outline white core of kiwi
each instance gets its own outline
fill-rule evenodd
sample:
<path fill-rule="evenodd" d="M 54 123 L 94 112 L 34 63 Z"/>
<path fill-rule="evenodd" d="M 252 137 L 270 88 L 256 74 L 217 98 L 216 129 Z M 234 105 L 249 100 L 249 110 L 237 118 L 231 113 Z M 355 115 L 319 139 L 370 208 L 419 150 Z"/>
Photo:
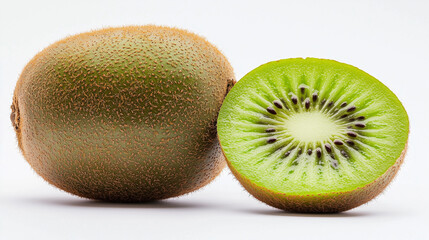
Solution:
<path fill-rule="evenodd" d="M 316 111 L 311 112 L 303 112 L 294 114 L 289 118 L 285 121 L 284 125 L 290 135 L 296 140 L 301 142 L 312 143 L 327 141 L 336 136 L 341 135 L 344 131 L 343 127 L 339 124 L 333 121 L 330 117 L 323 113 Z"/>

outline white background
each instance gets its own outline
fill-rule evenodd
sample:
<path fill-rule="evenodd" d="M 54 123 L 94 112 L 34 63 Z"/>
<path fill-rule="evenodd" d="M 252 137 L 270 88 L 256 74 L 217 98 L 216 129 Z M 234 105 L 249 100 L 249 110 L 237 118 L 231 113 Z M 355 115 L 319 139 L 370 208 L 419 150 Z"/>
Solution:
<path fill-rule="evenodd" d="M 429 131 L 428 97 L 429 89 L 429 1 L 365 1 L 301 1 L 169 1 L 79 1 L 40 0 L 34 1 L 14 1 L 0 0 L 0 233 L 0 239 L 237 239 L 429 239 Z M 35 174 L 20 154 L 9 119 L 11 100 L 15 83 L 23 67 L 37 52 L 52 43 L 69 35 L 108 26 L 141 25 L 150 23 L 184 28 L 204 36 L 222 50 L 234 68 L 238 79 L 259 65 L 277 59 L 295 57 L 317 57 L 333 59 L 354 65 L 368 72 L 386 84 L 402 101 L 409 114 L 411 125 L 408 156 L 396 179 L 382 195 L 368 204 L 341 214 L 325 215 L 291 214 L 274 209 L 257 201 L 243 190 L 227 169 L 211 184 L 202 190 L 179 198 L 148 204 L 109 204 L 80 199 L 52 187 Z"/>

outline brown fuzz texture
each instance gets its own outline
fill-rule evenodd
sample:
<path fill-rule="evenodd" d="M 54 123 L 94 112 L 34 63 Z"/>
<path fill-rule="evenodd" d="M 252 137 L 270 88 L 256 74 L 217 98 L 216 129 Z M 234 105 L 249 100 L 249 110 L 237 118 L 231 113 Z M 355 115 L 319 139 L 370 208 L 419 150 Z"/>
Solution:
<path fill-rule="evenodd" d="M 173 28 L 148 25 L 102 29 L 69 37 L 53 44 L 35 56 L 24 69 L 17 83 L 13 98 L 11 120 L 17 136 L 19 146 L 25 158 L 37 173 L 50 183 L 70 193 L 87 198 L 119 202 L 137 202 L 169 198 L 188 193 L 204 186 L 216 177 L 226 165 L 216 135 L 216 119 L 223 100 L 235 81 L 232 67 L 220 51 L 204 39 L 189 32 Z"/>

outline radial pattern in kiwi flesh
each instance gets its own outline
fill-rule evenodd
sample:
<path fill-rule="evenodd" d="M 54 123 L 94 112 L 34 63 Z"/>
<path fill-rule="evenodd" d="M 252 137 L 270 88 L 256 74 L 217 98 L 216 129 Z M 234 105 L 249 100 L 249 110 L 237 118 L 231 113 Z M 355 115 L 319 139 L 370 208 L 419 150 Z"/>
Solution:
<path fill-rule="evenodd" d="M 405 154 L 409 129 L 408 116 L 399 100 L 387 87 L 370 75 L 352 66 L 330 60 L 306 58 L 308 59 L 288 59 L 267 63 L 255 69 L 242 78 L 232 89 L 225 100 L 218 117 L 218 136 L 229 166 L 234 174 L 246 189 L 258 199 L 272 206 L 289 211 L 298 212 L 337 212 L 347 210 L 365 203 L 379 194 L 395 176 Z"/>

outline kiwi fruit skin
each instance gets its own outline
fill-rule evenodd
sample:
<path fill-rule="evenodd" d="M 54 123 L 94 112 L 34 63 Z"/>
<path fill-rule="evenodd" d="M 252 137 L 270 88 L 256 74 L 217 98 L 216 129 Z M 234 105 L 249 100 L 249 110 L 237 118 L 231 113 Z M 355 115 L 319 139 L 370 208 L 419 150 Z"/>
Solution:
<path fill-rule="evenodd" d="M 352 209 L 366 203 L 379 195 L 395 177 L 403 161 L 407 151 L 408 144 L 407 140 L 399 156 L 396 160 L 385 172 L 372 182 L 360 187 L 347 191 L 335 191 L 313 194 L 289 194 L 267 188 L 251 180 L 235 168 L 232 162 L 228 159 L 228 155 L 225 151 L 221 136 L 219 136 L 223 124 L 219 124 L 229 117 L 222 116 L 222 108 L 218 121 L 218 137 L 229 168 L 235 177 L 246 190 L 257 199 L 262 202 L 273 207 L 290 212 L 305 213 L 336 213 Z M 270 65 L 288 61 L 293 62 L 307 61 L 320 62 L 328 62 L 328 64 L 336 65 L 340 64 L 345 68 L 352 71 L 357 76 L 364 72 L 359 69 L 349 65 L 337 62 L 333 60 L 308 58 L 304 59 L 300 58 L 294 59 L 286 59 L 264 64 L 247 74 L 244 78 L 260 69 L 268 67 Z M 365 73 L 365 74 L 379 83 L 376 79 Z M 239 80 L 235 87 L 243 83 Z M 406 120 L 408 130 L 408 116 Z M 409 134 L 409 129 L 406 133 Z M 221 107 L 224 108 L 225 104 Z M 388 88 L 383 85 L 384 88 Z"/>
<path fill-rule="evenodd" d="M 203 187 L 215 178 L 224 168 L 225 163 L 216 134 L 216 119 L 223 100 L 235 81 L 233 70 L 225 56 L 214 46 L 201 37 L 187 31 L 168 27 L 145 25 L 102 29 L 69 37 L 51 45 L 36 55 L 27 65 L 18 79 L 13 98 L 11 120 L 17 136 L 19 147 L 24 157 L 36 172 L 51 184 L 65 191 L 81 197 L 116 202 L 138 202 L 162 199 L 183 195 Z"/>

